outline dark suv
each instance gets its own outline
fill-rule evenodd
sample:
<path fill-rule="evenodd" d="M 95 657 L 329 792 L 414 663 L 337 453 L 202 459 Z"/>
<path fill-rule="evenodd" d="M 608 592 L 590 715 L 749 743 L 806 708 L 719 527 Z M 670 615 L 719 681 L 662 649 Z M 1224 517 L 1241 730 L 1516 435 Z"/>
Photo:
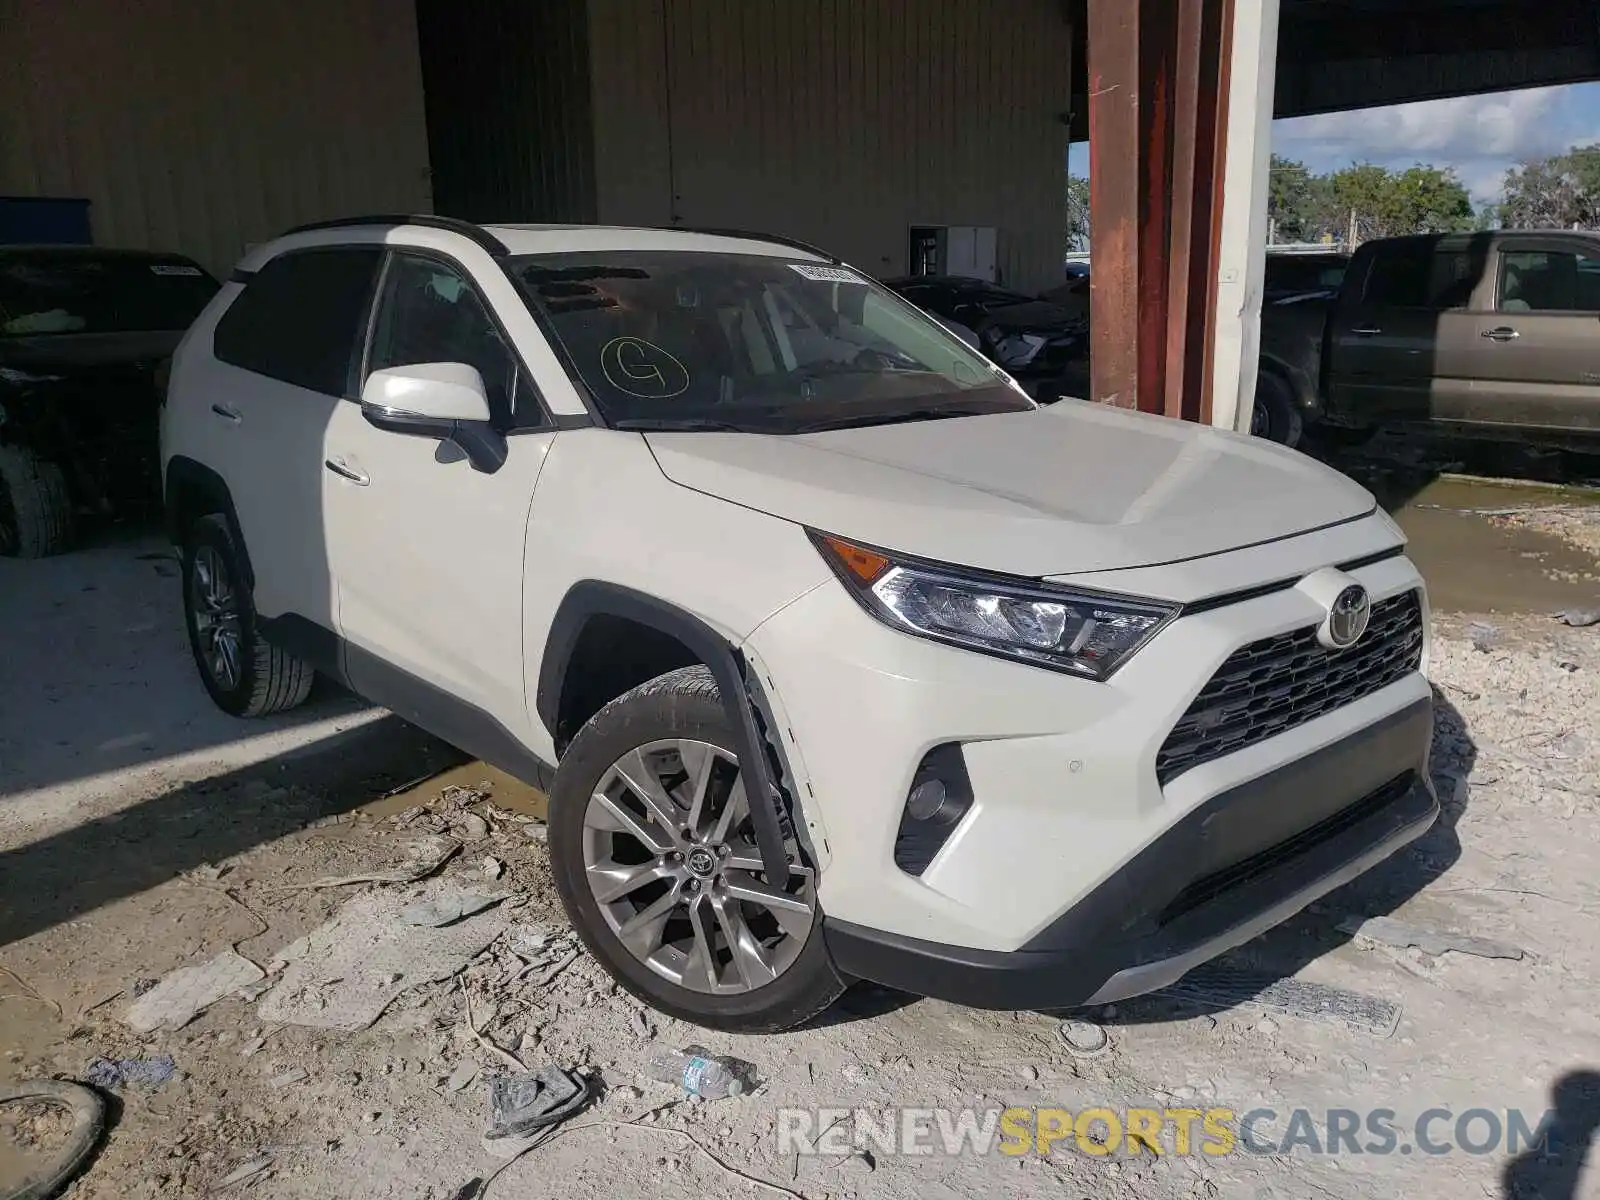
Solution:
<path fill-rule="evenodd" d="M 69 544 L 77 515 L 159 507 L 158 410 L 165 367 L 185 330 L 219 288 L 217 281 L 191 260 L 172 254 L 68 246 L 0 247 L 0 555 L 34 557 L 57 552 Z"/>

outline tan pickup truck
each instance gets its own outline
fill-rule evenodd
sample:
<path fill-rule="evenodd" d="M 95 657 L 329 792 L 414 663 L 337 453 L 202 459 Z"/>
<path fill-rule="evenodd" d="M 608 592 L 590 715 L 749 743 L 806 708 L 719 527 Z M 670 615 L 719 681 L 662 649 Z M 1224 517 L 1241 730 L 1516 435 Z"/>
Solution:
<path fill-rule="evenodd" d="M 1358 435 L 1380 427 L 1413 422 L 1445 423 L 1462 430 L 1512 431 L 1536 441 L 1600 449 L 1600 233 L 1501 231 L 1484 233 L 1396 238 L 1367 242 L 1356 252 L 1338 290 L 1264 306 L 1257 420 L 1276 427 L 1257 431 L 1292 443 L 1302 421 Z"/>

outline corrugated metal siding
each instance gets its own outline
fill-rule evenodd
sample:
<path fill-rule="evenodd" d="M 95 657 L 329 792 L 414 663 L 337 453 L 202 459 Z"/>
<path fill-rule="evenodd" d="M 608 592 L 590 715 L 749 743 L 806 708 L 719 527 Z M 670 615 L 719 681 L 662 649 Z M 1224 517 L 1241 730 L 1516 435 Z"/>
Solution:
<path fill-rule="evenodd" d="M 0 0 L 0 194 L 88 196 L 96 241 L 106 245 L 178 249 L 221 271 L 230 267 L 244 247 L 298 223 L 355 212 L 430 210 L 427 148 L 414 10 L 409 0 Z"/>
<path fill-rule="evenodd" d="M 883 275 L 904 271 L 909 226 L 914 224 L 997 225 L 1003 278 L 1020 287 L 1059 282 L 1063 245 L 1066 130 L 1059 117 L 1070 105 L 1071 32 L 1061 0 L 809 0 L 589 0 L 599 218 L 745 226 L 812 240 L 836 250 L 862 268 Z"/>
<path fill-rule="evenodd" d="M 586 0 L 479 0 L 469 5 L 453 0 L 417 0 L 435 202 L 438 212 L 477 221 L 583 222 L 595 219 L 594 147 L 591 118 Z"/>

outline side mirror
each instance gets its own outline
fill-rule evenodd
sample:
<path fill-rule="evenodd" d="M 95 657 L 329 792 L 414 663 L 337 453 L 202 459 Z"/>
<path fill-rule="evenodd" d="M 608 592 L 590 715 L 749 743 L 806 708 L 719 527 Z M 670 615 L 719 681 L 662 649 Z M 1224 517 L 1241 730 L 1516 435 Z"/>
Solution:
<path fill-rule="evenodd" d="M 376 428 L 387 432 L 452 441 L 468 458 L 476 470 L 491 473 L 500 469 L 507 457 L 505 438 L 490 426 L 491 412 L 484 383 L 477 369 L 463 362 L 438 362 L 387 368 L 371 372 L 362 388 L 362 416 Z"/>

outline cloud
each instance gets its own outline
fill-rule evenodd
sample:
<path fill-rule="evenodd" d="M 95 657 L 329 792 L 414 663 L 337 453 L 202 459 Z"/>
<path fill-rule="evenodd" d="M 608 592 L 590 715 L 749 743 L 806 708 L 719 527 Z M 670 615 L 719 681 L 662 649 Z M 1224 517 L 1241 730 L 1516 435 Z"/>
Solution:
<path fill-rule="evenodd" d="M 1506 170 L 1520 160 L 1562 152 L 1570 146 L 1595 140 L 1600 89 L 1583 86 L 1543 88 L 1417 103 L 1278 121 L 1274 126 L 1274 148 L 1278 153 L 1304 161 L 1315 170 L 1326 171 L 1358 162 L 1372 162 L 1392 168 L 1405 168 L 1418 161 L 1454 169 L 1478 204 L 1496 202 L 1501 198 Z"/>
<path fill-rule="evenodd" d="M 1549 118 L 1562 96 L 1562 88 L 1540 88 L 1516 92 L 1457 98 L 1287 120 L 1275 124 L 1275 138 L 1311 143 L 1328 152 L 1343 149 L 1355 156 L 1391 157 L 1414 154 L 1439 159 L 1528 156 L 1561 149 Z"/>

